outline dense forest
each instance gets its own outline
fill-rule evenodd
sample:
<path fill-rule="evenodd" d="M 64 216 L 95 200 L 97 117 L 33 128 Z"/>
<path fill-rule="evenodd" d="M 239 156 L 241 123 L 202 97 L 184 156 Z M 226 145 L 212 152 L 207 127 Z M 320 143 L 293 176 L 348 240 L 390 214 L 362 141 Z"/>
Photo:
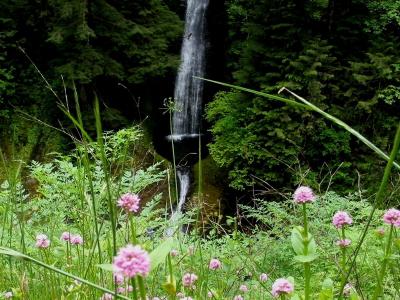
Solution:
<path fill-rule="evenodd" d="M 164 99 L 171 97 L 177 68 L 183 29 L 185 2 L 176 0 L 124 1 L 89 0 L 85 1 L 18 1 L 1 1 L 0 8 L 0 125 L 1 147 L 9 157 L 15 148 L 20 150 L 13 154 L 24 161 L 45 159 L 45 154 L 54 151 L 68 151 L 72 145 L 70 139 L 40 122 L 67 129 L 72 126 L 56 105 L 67 95 L 73 95 L 73 85 L 78 93 L 86 125 L 93 124 L 92 105 L 94 94 L 98 95 L 102 104 L 104 126 L 108 131 L 144 121 L 150 132 L 158 132 L 157 127 L 165 128 L 168 118 L 161 112 Z M 269 0 L 215 0 L 210 3 L 207 18 L 207 77 L 274 94 L 282 87 L 287 88 L 348 123 L 387 152 L 400 111 L 400 1 L 346 0 L 289 1 Z M 281 187 L 290 187 L 302 173 L 312 183 L 320 182 L 326 174 L 336 172 L 335 180 L 338 189 L 352 188 L 357 182 L 357 172 L 368 185 L 375 182 L 374 174 L 383 163 L 347 132 L 309 112 L 282 106 L 248 94 L 225 90 L 206 84 L 204 131 L 211 131 L 209 147 L 211 157 L 229 176 L 229 185 L 235 189 L 246 190 L 260 179 Z M 50 85 L 57 96 L 49 90 Z"/>

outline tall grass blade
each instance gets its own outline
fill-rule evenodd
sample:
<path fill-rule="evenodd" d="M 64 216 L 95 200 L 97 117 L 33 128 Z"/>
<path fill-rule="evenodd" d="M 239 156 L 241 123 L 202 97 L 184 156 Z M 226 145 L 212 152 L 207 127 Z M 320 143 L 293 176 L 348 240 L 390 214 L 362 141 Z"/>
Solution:
<path fill-rule="evenodd" d="M 367 234 L 372 221 L 373 216 L 377 208 L 382 204 L 388 183 L 392 168 L 394 164 L 394 160 L 399 153 L 400 141 L 400 122 L 397 131 L 395 137 L 390 157 L 385 169 L 384 174 L 380 186 L 376 195 L 374 204 L 364 229 L 354 252 L 352 258 L 349 268 L 345 276 L 345 280 L 342 284 L 340 290 L 340 297 L 342 297 L 343 290 L 346 283 L 356 262 L 357 256 L 359 252 Z"/>
<path fill-rule="evenodd" d="M 380 149 L 365 137 L 357 131 L 344 122 L 337 118 L 325 112 L 319 108 L 315 105 L 311 103 L 287 89 L 283 87 L 280 92 L 284 90 L 289 92 L 292 95 L 304 103 L 304 104 L 278 96 L 265 93 L 242 87 L 221 82 L 198 77 L 197 78 L 209 82 L 217 84 L 239 90 L 250 93 L 267 98 L 273 100 L 283 102 L 291 106 L 295 106 L 297 107 L 314 111 L 320 114 L 324 117 L 330 120 L 337 125 L 343 128 L 359 139 L 362 142 L 376 153 L 382 158 L 387 161 L 389 161 L 389 156 Z M 393 164 L 396 168 L 400 170 L 400 164 L 394 161 Z"/>
<path fill-rule="evenodd" d="M 115 292 L 108 289 L 100 286 L 94 283 L 72 274 L 62 270 L 38 260 L 34 259 L 34 258 L 12 249 L 0 246 L 0 255 L 4 255 L 13 257 L 26 260 L 31 262 L 44 268 L 57 273 L 73 279 L 99 290 L 111 294 L 120 299 L 129 299 L 129 298 L 119 294 L 116 294 Z"/>

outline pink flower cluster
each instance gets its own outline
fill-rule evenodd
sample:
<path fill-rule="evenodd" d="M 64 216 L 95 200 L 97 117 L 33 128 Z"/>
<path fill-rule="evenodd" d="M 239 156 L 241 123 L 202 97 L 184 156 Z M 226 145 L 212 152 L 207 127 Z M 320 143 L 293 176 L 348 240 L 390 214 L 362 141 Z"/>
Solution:
<path fill-rule="evenodd" d="M 240 292 L 241 291 L 244 292 L 248 292 L 249 290 L 247 286 L 243 284 L 239 287 Z"/>
<path fill-rule="evenodd" d="M 120 285 L 117 289 L 117 293 L 120 294 L 126 294 L 128 292 L 132 292 L 133 290 L 133 286 L 129 285 L 126 288 L 121 286 Z"/>
<path fill-rule="evenodd" d="M 278 297 L 281 295 L 286 295 L 292 293 L 294 289 L 294 285 L 291 282 L 284 278 L 280 278 L 276 280 L 272 286 L 272 290 L 271 292 L 274 297 Z"/>
<path fill-rule="evenodd" d="M 352 223 L 352 219 L 350 215 L 346 212 L 342 211 L 337 211 L 333 217 L 332 222 L 335 227 L 339 229 L 346 225 L 351 225 Z"/>
<path fill-rule="evenodd" d="M 222 266 L 222 262 L 217 259 L 214 258 L 210 260 L 209 267 L 210 270 L 216 270 L 221 268 Z"/>
<path fill-rule="evenodd" d="M 397 226 L 395 227 L 400 227 L 400 210 L 394 209 L 396 208 L 392 208 L 388 210 L 387 210 L 383 217 L 383 221 L 387 224 Z"/>
<path fill-rule="evenodd" d="M 241 295 L 238 295 L 234 296 L 233 300 L 244 300 L 244 299 Z"/>
<path fill-rule="evenodd" d="M 345 248 L 350 246 L 351 242 L 351 240 L 349 239 L 340 239 L 342 240 L 338 240 L 336 243 L 336 245 L 342 248 Z"/>
<path fill-rule="evenodd" d="M 47 236 L 48 235 L 42 234 L 38 234 L 36 237 L 36 244 L 35 244 L 37 248 L 48 248 L 50 245 L 50 241 Z"/>
<path fill-rule="evenodd" d="M 262 273 L 259 278 L 260 281 L 263 282 L 264 282 L 268 280 L 268 275 L 266 273 Z"/>
<path fill-rule="evenodd" d="M 78 234 L 75 235 L 70 233 L 71 232 L 63 232 L 60 239 L 63 241 L 71 243 L 73 245 L 83 245 L 83 241 L 84 243 L 82 236 Z"/>
<path fill-rule="evenodd" d="M 127 193 L 125 194 L 124 194 L 119 198 L 117 202 L 117 206 L 121 207 L 123 209 L 128 213 L 138 212 L 139 208 L 140 199 L 138 195 L 136 194 Z"/>
<path fill-rule="evenodd" d="M 13 297 L 13 293 L 9 291 L 9 292 L 4 293 L 4 298 L 7 299 L 11 299 Z"/>
<path fill-rule="evenodd" d="M 150 258 L 148 253 L 139 246 L 134 246 L 129 244 L 125 247 L 120 249 L 117 256 L 114 259 L 113 266 L 115 273 L 119 273 L 126 277 L 131 278 L 137 275 L 143 276 L 147 276 L 150 270 Z"/>
<path fill-rule="evenodd" d="M 110 300 L 114 299 L 113 295 L 108 293 L 104 293 L 100 299 L 101 300 Z"/>
<path fill-rule="evenodd" d="M 196 280 L 197 282 L 198 276 L 196 274 L 192 273 L 185 273 L 182 278 L 182 282 L 183 286 L 188 287 L 193 287 L 194 284 Z"/>
<path fill-rule="evenodd" d="M 295 191 L 293 195 L 293 198 L 295 202 L 300 204 L 307 203 L 315 201 L 316 196 L 314 194 L 311 188 L 310 188 L 306 186 L 299 186 Z"/>

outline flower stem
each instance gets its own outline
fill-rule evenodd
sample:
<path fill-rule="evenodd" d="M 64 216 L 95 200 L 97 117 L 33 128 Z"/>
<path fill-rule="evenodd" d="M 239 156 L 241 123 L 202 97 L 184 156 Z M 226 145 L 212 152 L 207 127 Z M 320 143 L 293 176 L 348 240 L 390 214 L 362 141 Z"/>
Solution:
<path fill-rule="evenodd" d="M 341 283 L 344 287 L 346 279 L 346 248 L 344 245 L 341 249 L 342 254 L 341 267 L 342 278 Z M 344 241 L 346 238 L 345 233 L 345 229 L 343 225 L 341 233 L 341 239 Z"/>
<path fill-rule="evenodd" d="M 139 286 L 140 295 L 142 300 L 146 300 L 146 294 L 143 278 L 140 276 L 138 276 L 137 279 Z"/>
<path fill-rule="evenodd" d="M 306 203 L 303 203 L 303 219 L 304 229 L 303 233 L 304 253 L 305 256 L 308 255 L 308 248 L 309 240 L 308 227 L 307 212 Z M 308 262 L 304 263 L 304 268 L 305 286 L 305 290 L 304 294 L 305 300 L 311 299 L 310 298 L 310 287 L 311 271 L 310 264 L 311 263 Z"/>
<path fill-rule="evenodd" d="M 382 295 L 383 289 L 383 283 L 386 271 L 388 261 L 390 257 L 391 253 L 391 249 L 393 234 L 393 230 L 394 228 L 393 223 L 390 228 L 389 237 L 388 235 L 388 240 L 385 251 L 382 266 L 379 275 L 377 279 L 378 279 L 377 285 L 372 299 L 378 299 L 378 297 Z"/>

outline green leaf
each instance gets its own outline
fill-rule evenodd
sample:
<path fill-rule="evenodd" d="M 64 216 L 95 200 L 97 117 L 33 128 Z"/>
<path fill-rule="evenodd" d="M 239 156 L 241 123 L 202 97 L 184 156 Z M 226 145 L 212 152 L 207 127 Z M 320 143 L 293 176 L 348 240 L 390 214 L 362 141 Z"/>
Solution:
<path fill-rule="evenodd" d="M 171 237 L 167 239 L 156 248 L 150 253 L 151 267 L 151 271 L 155 269 L 160 263 L 164 262 L 167 256 L 171 250 L 173 246 L 175 240 Z"/>
<path fill-rule="evenodd" d="M 106 271 L 113 272 L 114 270 L 112 264 L 97 264 L 97 268 L 98 267 Z"/>
<path fill-rule="evenodd" d="M 308 255 L 298 255 L 294 257 L 294 259 L 302 263 L 306 263 L 314 261 L 318 256 L 317 254 L 310 254 Z"/>
<path fill-rule="evenodd" d="M 333 281 L 329 278 L 326 278 L 322 284 L 322 286 L 321 291 L 319 295 L 319 300 L 333 300 L 334 292 L 334 285 Z"/>
<path fill-rule="evenodd" d="M 291 240 L 292 246 L 294 250 L 297 255 L 303 255 L 305 252 L 304 244 L 303 239 L 301 232 L 304 229 L 300 226 L 296 226 L 298 227 L 293 228 L 291 236 Z"/>
<path fill-rule="evenodd" d="M 307 253 L 310 255 L 316 255 L 317 246 L 315 240 L 311 235 L 310 233 L 308 236 L 309 242 L 307 246 Z"/>

